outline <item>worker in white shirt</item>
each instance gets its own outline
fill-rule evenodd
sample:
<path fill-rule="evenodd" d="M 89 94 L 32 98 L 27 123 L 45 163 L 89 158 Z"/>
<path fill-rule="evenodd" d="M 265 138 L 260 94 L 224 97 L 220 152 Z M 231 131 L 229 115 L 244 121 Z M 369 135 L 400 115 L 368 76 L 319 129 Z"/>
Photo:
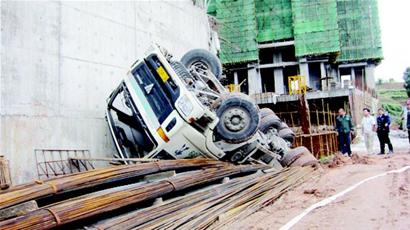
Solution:
<path fill-rule="evenodd" d="M 369 154 L 373 154 L 373 143 L 374 135 L 376 128 L 376 123 L 375 119 L 370 113 L 370 109 L 364 107 L 363 112 L 364 115 L 361 124 L 362 128 L 362 132 L 364 137 L 365 144 L 367 151 Z"/>

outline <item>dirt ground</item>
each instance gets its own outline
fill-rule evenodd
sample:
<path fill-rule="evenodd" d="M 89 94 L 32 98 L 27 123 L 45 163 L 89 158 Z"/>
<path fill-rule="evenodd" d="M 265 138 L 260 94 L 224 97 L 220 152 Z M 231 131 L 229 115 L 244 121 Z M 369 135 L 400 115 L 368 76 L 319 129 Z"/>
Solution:
<path fill-rule="evenodd" d="M 395 148 L 395 154 L 389 156 L 371 155 L 366 153 L 362 143 L 355 144 L 352 151 L 358 154 L 357 159 L 342 157 L 343 164 L 330 168 L 324 164 L 321 169 L 316 171 L 308 181 L 288 192 L 271 205 L 230 226 L 226 226 L 226 229 L 278 229 L 310 206 L 353 185 L 366 178 L 388 171 L 410 165 L 410 144 L 405 136 L 395 133 L 392 137 L 392 141 Z M 410 169 L 400 174 L 389 174 L 364 183 L 354 190 L 337 199 L 328 205 L 317 209 L 310 213 L 291 229 L 410 229 Z M 378 146 L 377 138 L 374 145 Z"/>

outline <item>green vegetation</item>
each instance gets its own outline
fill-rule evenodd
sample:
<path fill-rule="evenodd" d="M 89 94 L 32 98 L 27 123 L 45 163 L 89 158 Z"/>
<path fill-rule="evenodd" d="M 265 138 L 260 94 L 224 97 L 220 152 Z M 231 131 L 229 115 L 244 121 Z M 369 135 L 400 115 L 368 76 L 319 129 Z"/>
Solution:
<path fill-rule="evenodd" d="M 392 84 L 387 83 L 383 83 L 377 86 L 378 90 L 379 99 L 380 105 L 390 114 L 393 123 L 401 127 L 402 123 L 401 117 L 402 109 L 402 108 L 408 98 L 407 94 L 405 89 L 403 88 L 401 83 L 393 83 L 395 87 L 392 87 Z"/>

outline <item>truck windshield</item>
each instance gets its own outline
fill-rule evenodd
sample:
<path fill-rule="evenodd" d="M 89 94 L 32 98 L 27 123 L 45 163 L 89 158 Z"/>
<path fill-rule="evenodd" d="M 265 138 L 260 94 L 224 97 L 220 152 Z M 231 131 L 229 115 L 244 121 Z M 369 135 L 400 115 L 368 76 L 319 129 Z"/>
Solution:
<path fill-rule="evenodd" d="M 146 98 L 159 121 L 161 124 L 168 116 L 173 110 L 173 108 L 170 99 L 169 99 L 148 67 L 145 63 L 140 65 L 132 72 L 135 79 L 144 93 Z"/>

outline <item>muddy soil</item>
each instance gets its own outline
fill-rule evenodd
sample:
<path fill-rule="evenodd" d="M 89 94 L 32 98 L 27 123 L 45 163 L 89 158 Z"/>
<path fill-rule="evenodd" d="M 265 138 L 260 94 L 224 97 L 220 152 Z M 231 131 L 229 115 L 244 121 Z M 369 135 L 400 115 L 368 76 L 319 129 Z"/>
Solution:
<path fill-rule="evenodd" d="M 410 165 L 410 146 L 407 139 L 400 137 L 393 137 L 392 141 L 396 148 L 394 155 L 381 155 L 367 154 L 365 150 L 353 146 L 353 152 L 357 155 L 351 158 L 340 156 L 331 168 L 325 165 L 314 173 L 309 180 L 285 194 L 274 203 L 251 215 L 239 222 L 225 227 L 225 229 L 278 229 L 311 205 L 339 192 L 369 177 L 388 171 Z M 341 197 L 324 207 L 314 210 L 297 223 L 293 229 L 410 229 L 410 169 L 400 174 L 392 174 L 367 182 L 351 192 Z M 374 145 L 378 145 L 377 139 Z"/>

